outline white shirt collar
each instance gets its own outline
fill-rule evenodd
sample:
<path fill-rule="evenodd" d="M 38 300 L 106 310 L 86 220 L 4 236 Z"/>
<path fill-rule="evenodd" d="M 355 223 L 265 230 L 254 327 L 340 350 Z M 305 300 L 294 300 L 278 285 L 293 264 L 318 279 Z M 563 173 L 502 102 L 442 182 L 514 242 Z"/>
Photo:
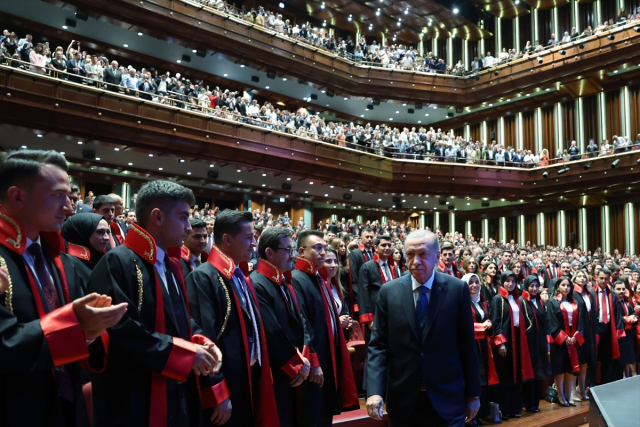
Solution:
<path fill-rule="evenodd" d="M 27 237 L 26 241 L 25 252 L 26 252 L 33 243 L 37 243 L 41 246 L 42 246 L 40 236 L 38 236 L 38 238 L 34 241 Z"/>
<path fill-rule="evenodd" d="M 156 259 L 155 266 L 159 268 L 164 267 L 165 251 L 160 248 L 156 246 Z"/>
<path fill-rule="evenodd" d="M 424 285 L 427 289 L 431 290 L 435 276 L 435 271 L 432 270 L 432 272 L 431 276 L 426 282 L 422 284 L 417 281 L 413 275 L 411 276 L 412 286 L 413 291 Z"/>

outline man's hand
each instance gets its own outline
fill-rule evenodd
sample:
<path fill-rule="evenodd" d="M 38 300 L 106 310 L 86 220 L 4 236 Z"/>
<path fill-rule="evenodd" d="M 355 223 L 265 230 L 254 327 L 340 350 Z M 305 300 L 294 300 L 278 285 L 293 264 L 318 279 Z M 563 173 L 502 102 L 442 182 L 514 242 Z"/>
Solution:
<path fill-rule="evenodd" d="M 319 384 L 320 387 L 322 387 L 324 383 L 324 376 L 322 370 L 320 366 L 317 367 L 312 369 L 311 368 L 311 373 L 308 379 L 310 381 L 308 382 Z"/>
<path fill-rule="evenodd" d="M 499 352 L 500 356 L 505 357 L 507 354 L 507 350 L 505 345 L 503 343 L 499 348 Z"/>
<path fill-rule="evenodd" d="M 373 322 L 369 322 L 371 323 L 368 323 L 368 327 L 371 331 L 372 330 L 373 324 Z"/>
<path fill-rule="evenodd" d="M 73 301 L 73 308 L 82 329 L 87 340 L 92 340 L 97 338 L 107 329 L 117 324 L 125 313 L 129 304 L 123 303 L 113 306 L 111 304 L 111 297 L 93 293 Z"/>
<path fill-rule="evenodd" d="M 213 414 L 211 418 L 211 422 L 216 425 L 221 425 L 226 423 L 229 419 L 231 415 L 232 409 L 232 405 L 229 397 L 227 399 L 219 404 L 214 410 Z"/>
<path fill-rule="evenodd" d="M 483 326 L 485 330 L 489 330 L 492 326 L 492 322 L 489 320 L 485 320 L 487 321 L 483 322 Z"/>
<path fill-rule="evenodd" d="M 367 398 L 366 403 L 367 412 L 370 417 L 376 420 L 382 420 L 383 414 L 383 406 L 384 402 L 382 397 L 378 395 L 372 395 Z"/>
<path fill-rule="evenodd" d="M 8 272 L 6 268 L 2 267 L 1 269 L 0 267 L 0 295 L 1 295 L 8 290 L 9 286 L 9 276 Z"/>
<path fill-rule="evenodd" d="M 212 343 L 208 343 L 204 345 L 206 347 L 208 352 L 212 355 L 215 360 L 215 363 L 214 368 L 212 373 L 211 371 L 211 375 L 218 373 L 221 367 L 222 359 L 222 354 L 221 350 L 214 344 Z"/>
<path fill-rule="evenodd" d="M 254 264 L 252 263 L 248 263 L 248 271 L 251 272 L 254 270 Z"/>
<path fill-rule="evenodd" d="M 301 356 L 303 361 L 303 365 L 296 376 L 292 379 L 290 383 L 291 387 L 296 387 L 302 384 L 306 380 L 309 375 L 310 367 L 310 363 L 308 359 L 302 356 Z M 297 354 L 300 354 L 299 350 Z"/>
<path fill-rule="evenodd" d="M 340 316 L 340 323 L 342 328 L 345 329 L 349 328 L 352 326 L 353 322 L 351 317 L 347 315 L 342 315 L 344 316 Z"/>
<path fill-rule="evenodd" d="M 475 397 L 470 397 L 472 398 L 467 398 L 467 407 L 466 414 L 465 423 L 471 422 L 475 417 L 477 414 L 479 410 L 480 406 L 479 398 Z"/>
<path fill-rule="evenodd" d="M 208 375 L 215 372 L 215 369 L 217 364 L 216 360 L 209 350 L 209 347 L 197 344 L 195 344 L 196 350 L 196 355 L 193 362 L 192 367 L 193 372 L 197 375 Z"/>

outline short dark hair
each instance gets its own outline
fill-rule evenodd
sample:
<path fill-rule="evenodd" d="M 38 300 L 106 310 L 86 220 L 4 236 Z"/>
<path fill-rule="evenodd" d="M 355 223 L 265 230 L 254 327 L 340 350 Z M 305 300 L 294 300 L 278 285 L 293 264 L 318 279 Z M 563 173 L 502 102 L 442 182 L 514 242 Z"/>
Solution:
<path fill-rule="evenodd" d="M 620 271 L 620 269 L 619 265 L 618 265 L 614 263 L 609 267 L 609 269 L 611 272 Z"/>
<path fill-rule="evenodd" d="M 369 227 L 365 227 L 367 228 L 363 228 L 360 233 L 360 238 L 363 234 L 363 233 L 367 232 L 374 233 L 373 229 Z"/>
<path fill-rule="evenodd" d="M 253 217 L 251 212 L 226 209 L 217 215 L 214 228 L 214 240 L 217 245 L 221 244 L 224 234 L 228 234 L 234 237 L 238 234 L 243 223 L 249 222 L 253 224 Z"/>
<path fill-rule="evenodd" d="M 378 246 L 381 242 L 383 240 L 387 240 L 392 242 L 392 240 L 391 236 L 387 235 L 381 235 L 377 237 L 376 238 L 374 242 L 374 246 Z"/>
<path fill-rule="evenodd" d="M 510 249 L 506 248 L 502 250 L 502 254 L 504 255 L 504 253 L 508 253 L 512 255 L 512 251 Z"/>
<path fill-rule="evenodd" d="M 164 212 L 168 212 L 169 204 L 181 201 L 185 202 L 190 206 L 195 205 L 195 197 L 192 190 L 176 183 L 164 180 L 155 180 L 147 183 L 143 185 L 138 193 L 135 209 L 137 220 L 141 227 L 145 228 L 148 220 L 153 209 L 158 208 Z"/>
<path fill-rule="evenodd" d="M 262 233 L 263 229 L 264 228 L 260 225 L 254 225 L 254 230 L 259 231 L 257 232 Z"/>
<path fill-rule="evenodd" d="M 201 228 L 206 228 L 206 223 L 201 219 L 190 219 L 189 221 L 192 229 Z"/>
<path fill-rule="evenodd" d="M 324 239 L 324 235 L 322 232 L 315 230 L 308 230 L 304 231 L 298 235 L 297 244 L 298 249 L 303 247 L 306 246 L 306 243 L 309 237 L 310 236 L 314 236 L 319 237 Z"/>
<path fill-rule="evenodd" d="M 258 256 L 262 259 L 266 259 L 266 249 L 270 248 L 275 251 L 280 245 L 280 239 L 288 237 L 292 237 L 293 233 L 290 229 L 283 227 L 275 226 L 277 227 L 271 227 L 265 230 L 260 237 L 258 248 Z"/>
<path fill-rule="evenodd" d="M 7 154 L 0 156 L 0 203 L 4 201 L 8 189 L 13 186 L 20 185 L 24 185 L 26 180 L 30 180 L 38 176 L 42 167 L 46 165 L 56 166 L 66 172 L 68 171 L 68 165 L 64 156 L 57 152 L 52 150 L 27 150 L 23 149 L 10 152 Z"/>
<path fill-rule="evenodd" d="M 603 266 L 598 272 L 598 274 L 603 273 L 610 276 L 611 274 L 611 272 L 609 268 Z"/>
<path fill-rule="evenodd" d="M 92 207 L 97 211 L 105 204 L 113 204 L 115 207 L 116 201 L 112 197 L 105 195 L 98 195 L 93 201 Z"/>
<path fill-rule="evenodd" d="M 73 193 L 79 193 L 80 191 L 79 186 L 76 184 L 71 184 L 70 189 L 72 194 Z"/>
<path fill-rule="evenodd" d="M 452 250 L 452 252 L 455 248 L 452 242 L 448 241 L 444 241 L 441 245 L 440 250 L 441 253 L 446 250 Z"/>

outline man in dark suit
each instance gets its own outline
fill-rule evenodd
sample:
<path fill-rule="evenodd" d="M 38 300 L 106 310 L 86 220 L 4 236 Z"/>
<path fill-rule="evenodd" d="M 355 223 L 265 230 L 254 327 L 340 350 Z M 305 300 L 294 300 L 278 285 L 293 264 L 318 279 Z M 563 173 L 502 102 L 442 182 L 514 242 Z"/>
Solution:
<path fill-rule="evenodd" d="M 373 246 L 375 235 L 372 229 L 367 227 L 367 228 L 362 229 L 360 236 L 361 243 L 358 249 L 351 251 L 348 256 L 350 276 L 351 280 L 349 284 L 343 284 L 346 290 L 345 300 L 349 306 L 350 312 L 355 316 L 356 312 L 358 312 L 358 274 L 361 267 L 364 263 L 373 259 L 374 253 Z"/>
<path fill-rule="evenodd" d="M 525 277 L 534 274 L 533 271 L 534 269 L 527 259 L 528 253 L 527 249 L 521 247 L 518 251 L 518 261 L 519 261 L 521 265 L 522 271 Z"/>
<path fill-rule="evenodd" d="M 482 158 L 488 166 L 489 165 L 495 165 L 495 153 L 492 149 L 491 147 L 487 147 L 483 152 L 482 154 Z"/>
<path fill-rule="evenodd" d="M 368 348 L 367 369 L 367 411 L 373 419 L 382 419 L 383 397 L 386 395 L 390 426 L 462 426 L 473 419 L 479 408 L 480 383 L 478 361 L 475 346 L 472 314 L 469 308 L 471 303 L 468 285 L 456 278 L 434 270 L 440 254 L 436 236 L 432 232 L 421 230 L 410 233 L 405 242 L 407 265 L 412 274 L 384 284 L 379 292 L 371 340 Z"/>
<path fill-rule="evenodd" d="M 122 74 L 118 67 L 118 62 L 113 60 L 110 67 L 105 69 L 103 73 L 103 80 L 107 85 L 107 89 L 117 92 L 122 80 Z"/>
<path fill-rule="evenodd" d="M 93 212 L 102 215 L 109 225 L 111 232 L 109 235 L 110 242 L 106 250 L 110 250 L 122 244 L 116 237 L 113 230 L 114 225 L 117 227 L 117 224 L 114 224 L 115 215 L 115 207 L 116 201 L 112 198 L 106 195 L 98 195 L 93 202 Z"/>
<path fill-rule="evenodd" d="M 77 52 L 74 59 L 69 60 L 67 63 L 67 73 L 69 73 L 69 80 L 78 83 L 82 83 L 82 77 L 86 76 L 86 71 L 84 65 L 85 65 L 80 52 Z"/>
<path fill-rule="evenodd" d="M 204 251 L 206 244 L 206 226 L 205 222 L 199 219 L 190 219 L 191 230 L 189 231 L 188 236 L 184 239 L 182 248 L 181 249 L 181 268 L 184 279 L 194 270 L 203 263 L 207 261 L 207 255 Z"/>
<path fill-rule="evenodd" d="M 79 203 L 77 207 L 76 214 L 91 213 L 93 213 L 93 208 L 90 206 L 86 204 Z"/>
<path fill-rule="evenodd" d="M 124 214 L 124 210 L 123 199 L 119 195 L 111 192 L 108 196 L 112 198 L 115 202 L 115 209 L 113 225 L 110 225 L 113 233 L 119 244 L 123 244 L 126 238 L 128 228 L 124 220 L 119 219 L 120 216 Z"/>

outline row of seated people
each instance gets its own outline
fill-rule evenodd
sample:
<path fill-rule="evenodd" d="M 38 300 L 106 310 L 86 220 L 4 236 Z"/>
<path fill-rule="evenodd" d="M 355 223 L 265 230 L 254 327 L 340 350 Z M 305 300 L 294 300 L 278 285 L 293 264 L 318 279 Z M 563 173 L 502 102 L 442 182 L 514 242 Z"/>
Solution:
<path fill-rule="evenodd" d="M 533 44 L 528 40 L 522 49 L 512 48 L 505 48 L 494 57 L 488 51 L 474 58 L 469 65 L 460 60 L 455 64 L 448 64 L 433 51 L 422 56 L 415 47 L 396 43 L 396 35 L 390 39 L 391 43 L 387 47 L 374 39 L 369 44 L 365 36 L 355 41 L 350 34 L 345 38 L 331 36 L 326 26 L 320 27 L 313 27 L 305 23 L 301 25 L 292 23 L 289 19 L 284 19 L 280 13 L 271 11 L 261 6 L 249 9 L 243 5 L 239 8 L 234 4 L 227 4 L 220 0 L 195 0 L 203 5 L 217 12 L 244 20 L 258 27 L 298 41 L 302 41 L 323 51 L 330 55 L 338 56 L 360 65 L 398 69 L 429 73 L 449 74 L 457 76 L 474 76 L 479 72 L 518 59 L 532 55 L 540 56 L 555 47 L 581 41 L 624 26 L 636 24 L 640 19 L 640 10 L 627 12 L 624 8 L 620 9 L 616 17 L 586 26 L 581 33 L 574 27 L 569 31 L 565 31 L 560 39 L 553 33 L 545 45 L 536 39 Z M 188 3 L 194 3 L 189 0 L 182 0 Z"/>
<path fill-rule="evenodd" d="M 80 50 L 80 42 L 73 41 L 64 53 L 62 47 L 57 47 L 54 56 L 50 61 L 44 53 L 48 47 L 43 44 L 36 44 L 34 49 L 29 47 L 31 42 L 28 36 L 21 40 L 21 54 L 30 58 L 28 64 L 20 60 L 8 60 L 10 65 L 23 68 L 39 74 L 47 74 L 71 81 L 119 92 L 152 102 L 202 112 L 219 118 L 238 121 L 304 137 L 389 157 L 402 159 L 464 163 L 476 163 L 503 166 L 530 167 L 548 165 L 550 157 L 547 149 L 536 152 L 490 142 L 466 140 L 462 137 L 444 133 L 439 129 L 393 128 L 385 124 L 373 126 L 350 123 L 331 122 L 303 108 L 293 112 L 275 107 L 267 101 L 261 106 L 256 99 L 251 100 L 237 91 L 221 90 L 218 86 L 212 89 L 202 81 L 193 82 L 179 73 L 172 77 L 170 73 L 151 72 L 145 69 L 138 71 L 130 66 L 126 68 L 111 60 L 110 66 L 107 57 L 99 57 Z M 634 145 L 628 137 L 612 136 L 613 146 L 605 139 L 599 148 L 591 138 L 584 153 L 580 153 L 575 140 L 554 157 L 562 162 L 578 160 L 585 156 L 605 155 L 614 152 L 623 152 L 640 145 L 640 135 Z"/>

